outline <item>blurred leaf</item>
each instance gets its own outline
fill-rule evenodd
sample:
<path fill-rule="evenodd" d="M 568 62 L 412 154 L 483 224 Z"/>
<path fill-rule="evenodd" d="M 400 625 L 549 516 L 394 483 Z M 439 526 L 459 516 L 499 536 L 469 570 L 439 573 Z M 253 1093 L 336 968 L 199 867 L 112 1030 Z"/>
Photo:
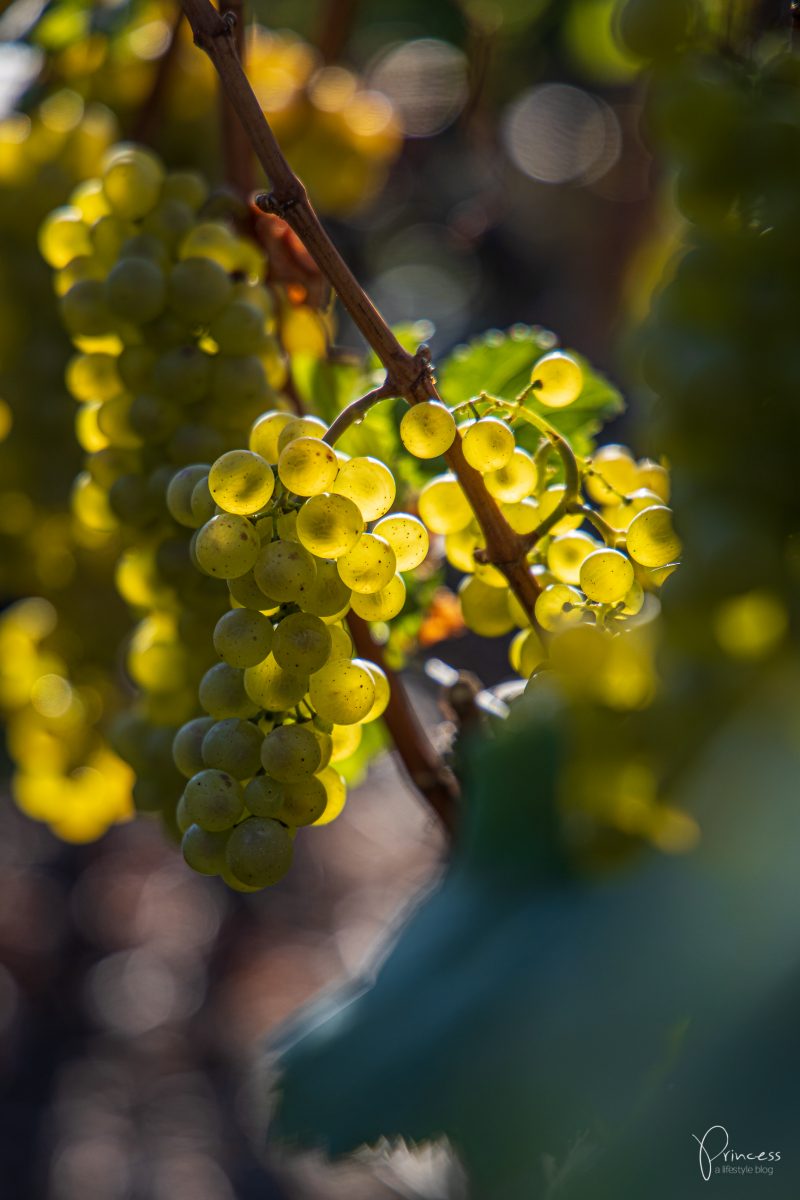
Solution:
<path fill-rule="evenodd" d="M 370 388 L 364 386 L 364 371 L 361 362 L 357 360 L 326 361 L 310 354 L 294 354 L 291 359 L 291 367 L 293 383 L 303 406 L 328 423 L 348 404 Z"/>

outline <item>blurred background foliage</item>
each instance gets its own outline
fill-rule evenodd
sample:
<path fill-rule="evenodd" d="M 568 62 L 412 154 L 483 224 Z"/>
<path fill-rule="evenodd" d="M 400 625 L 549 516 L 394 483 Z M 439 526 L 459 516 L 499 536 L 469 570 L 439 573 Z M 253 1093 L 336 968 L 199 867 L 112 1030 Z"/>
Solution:
<path fill-rule="evenodd" d="M 778 5 L 706 3 L 707 34 L 688 54 L 658 65 L 645 101 L 639 59 L 614 38 L 618 0 L 497 0 L 254 4 L 248 63 L 258 95 L 343 252 L 391 322 L 417 321 L 411 340 L 429 339 L 451 404 L 516 344 L 477 338 L 487 329 L 554 328 L 636 400 L 626 415 L 609 385 L 604 438 L 670 457 L 690 563 L 666 595 L 664 686 L 649 714 L 609 711 L 584 694 L 528 696 L 509 727 L 464 752 L 469 782 L 467 828 L 445 881 L 402 932 L 376 987 L 340 1010 L 334 998 L 285 1033 L 283 1133 L 344 1152 L 377 1137 L 450 1138 L 481 1196 L 587 1196 L 579 1168 L 589 1163 L 594 1195 L 689 1194 L 696 1163 L 690 1136 L 714 1120 L 739 1121 L 735 1141 L 789 1148 L 785 1070 L 796 965 L 793 931 L 798 712 L 793 640 L 798 580 L 794 505 L 796 252 L 794 230 L 797 73 L 790 61 L 756 76 L 786 43 Z M 365 781 L 341 818 L 267 901 L 226 893 L 218 881 L 190 876 L 149 823 L 123 823 L 96 844 L 68 846 L 3 805 L 0 943 L 0 1052 L 5 1084 L 0 1164 L 11 1193 L 23 1197 L 372 1198 L 462 1196 L 463 1166 L 442 1145 L 414 1154 L 386 1145 L 368 1161 L 263 1161 L 264 1097 L 246 1083 L 255 1042 L 326 984 L 353 976 L 393 930 L 410 897 L 440 876 L 441 838 L 385 755 L 378 732 L 347 771 Z M 126 699 L 125 687 L 94 669 L 123 637 L 127 616 L 107 581 L 118 546 L 77 532 L 64 503 L 82 461 L 62 374 L 70 352 L 35 245 L 37 228 L 120 136 L 147 138 L 168 161 L 222 178 L 214 76 L 170 4 L 16 0 L 0 16 L 0 587 L 0 699 L 28 714 L 10 730 L 9 751 L 35 756 L 66 746 L 92 771 L 74 776 L 67 760 L 53 809 L 72 813 L 55 832 L 79 844 L 131 815 L 130 776 L 97 729 Z M 453 733 L 436 708 L 417 646 L 496 685 L 508 677 L 506 643 L 465 633 L 438 571 L 421 578 L 388 647 L 440 744 Z M 293 384 L 326 417 L 366 381 L 356 336 L 343 320 L 336 340 L 358 352 L 321 363 L 306 325 L 297 337 Z M 31 687 L 69 665 L 74 686 L 66 707 L 30 709 Z M 689 851 L 704 833 L 697 853 L 605 875 L 642 837 L 667 851 Z M 387 404 L 350 435 L 392 456 L 397 427 Z M 652 1128 L 680 1149 L 679 1176 L 650 1176 Z M 668 1065 L 665 1030 L 681 1045 L 674 1100 L 643 1082 Z M 741 1041 L 750 1097 L 745 1100 L 725 1054 Z M 598 848 L 593 807 L 617 812 L 616 828 Z M 660 279 L 667 279 L 644 336 L 638 330 Z M 411 491 L 420 463 L 392 461 Z M 612 1128 L 597 1157 L 597 1114 Z M 748 154 L 741 154 L 744 110 L 750 110 Z M 609 1108 L 608 1077 L 625 1082 Z M 767 33 L 751 46 L 754 15 Z"/>

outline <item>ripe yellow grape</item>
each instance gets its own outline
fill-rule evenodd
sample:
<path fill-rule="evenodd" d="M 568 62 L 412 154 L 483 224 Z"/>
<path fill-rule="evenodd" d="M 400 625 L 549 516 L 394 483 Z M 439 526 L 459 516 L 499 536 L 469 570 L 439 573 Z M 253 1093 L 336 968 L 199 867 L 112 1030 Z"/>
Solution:
<path fill-rule="evenodd" d="M 317 438 L 322 439 L 327 431 L 327 427 L 323 421 L 315 417 L 308 416 L 304 417 L 294 417 L 284 425 L 278 436 L 278 448 L 279 454 L 294 440 L 301 437 Z"/>
<path fill-rule="evenodd" d="M 395 554 L 397 570 L 404 572 L 412 570 L 423 562 L 429 550 L 429 536 L 426 528 L 419 519 L 409 514 L 401 513 L 387 516 L 377 522 L 373 528 L 373 533 L 385 539 L 392 548 Z"/>
<path fill-rule="evenodd" d="M 616 529 L 622 531 L 626 530 L 635 516 L 645 508 L 662 505 L 662 499 L 657 493 L 648 489 L 641 488 L 632 492 L 623 500 L 614 505 L 605 507 L 602 512 L 603 517 Z"/>
<path fill-rule="evenodd" d="M 400 424 L 400 437 L 406 449 L 416 457 L 423 459 L 435 458 L 445 453 L 453 444 L 456 434 L 456 424 L 451 412 L 446 406 L 436 400 L 413 405 L 404 414 Z"/>
<path fill-rule="evenodd" d="M 312 675 L 309 684 L 309 694 L 312 705 L 322 719 L 340 725 L 354 724 L 363 721 L 374 704 L 376 692 L 375 683 L 366 668 L 346 659 L 336 659 L 329 662 L 319 671 Z"/>
<path fill-rule="evenodd" d="M 458 593 L 465 624 L 476 633 L 485 637 L 498 637 L 510 632 L 514 625 L 508 604 L 508 592 L 491 586 L 473 576 L 462 581 Z"/>
<path fill-rule="evenodd" d="M 476 522 L 472 521 L 468 526 L 451 534 L 446 535 L 444 544 L 447 561 L 458 570 L 472 574 L 476 571 L 475 550 L 484 545 L 481 533 Z"/>
<path fill-rule="evenodd" d="M 596 503 L 604 505 L 619 505 L 622 496 L 626 496 L 641 486 L 638 479 L 638 467 L 630 452 L 626 447 L 614 444 L 602 447 L 592 455 L 588 463 L 590 470 L 586 475 L 584 485 L 587 496 Z"/>
<path fill-rule="evenodd" d="M 642 511 L 632 520 L 627 532 L 627 549 L 630 556 L 644 567 L 653 568 L 664 567 L 677 561 L 681 553 L 681 543 L 673 527 L 671 510 L 665 506 L 653 506 Z"/>
<path fill-rule="evenodd" d="M 92 244 L 89 229 L 78 209 L 69 205 L 54 210 L 47 216 L 40 229 L 38 237 L 40 253 L 49 266 L 57 270 L 64 268 L 75 258 L 89 256 L 92 252 Z"/>
<path fill-rule="evenodd" d="M 274 477 L 271 467 L 261 456 L 248 450 L 232 450 L 219 457 L 213 464 L 209 472 L 208 481 L 209 490 L 216 504 L 227 512 L 239 515 L 250 515 L 263 509 L 271 498 L 274 488 Z"/>
<path fill-rule="evenodd" d="M 357 505 L 366 521 L 374 521 L 388 512 L 394 502 L 396 491 L 395 480 L 389 468 L 375 458 L 369 457 L 354 457 L 345 462 L 341 467 L 331 490 L 352 500 Z"/>
<path fill-rule="evenodd" d="M 270 712 L 281 712 L 291 708 L 302 700 L 308 688 L 308 677 L 285 671 L 270 654 L 263 662 L 254 667 L 245 670 L 243 681 L 247 696 L 258 706 Z"/>
<path fill-rule="evenodd" d="M 542 405 L 551 408 L 563 408 L 573 403 L 580 395 L 583 385 L 583 373 L 579 364 L 570 356 L 560 351 L 555 351 L 546 355 L 537 362 L 532 370 L 531 381 L 535 389 L 536 396 Z"/>
<path fill-rule="evenodd" d="M 535 606 L 535 616 L 540 626 L 547 631 L 554 632 L 583 622 L 585 601 L 582 593 L 572 586 L 558 583 L 547 586 L 537 598 Z"/>
<path fill-rule="evenodd" d="M 365 521 L 356 504 L 346 497 L 330 493 L 324 493 L 307 499 L 298 513 L 296 531 L 300 542 L 308 550 L 319 557 L 337 559 L 353 547 L 365 529 Z"/>
<path fill-rule="evenodd" d="M 532 458 L 524 449 L 516 448 L 505 466 L 486 474 L 484 478 L 487 489 L 494 498 L 508 504 L 522 501 L 534 491 L 537 483 L 537 470 Z"/>
<path fill-rule="evenodd" d="M 383 538 L 374 534 L 364 533 L 352 549 L 338 559 L 337 566 L 339 575 L 347 587 L 355 592 L 366 594 L 377 592 L 387 585 L 395 574 L 396 559 L 393 550 Z"/>
<path fill-rule="evenodd" d="M 254 528 L 246 518 L 234 514 L 224 513 L 213 517 L 197 531 L 194 547 L 197 562 L 207 574 L 220 578 L 233 579 L 244 574 L 254 566 L 260 550 L 260 544 Z"/>
<path fill-rule="evenodd" d="M 522 629 L 512 640 L 509 650 L 509 662 L 515 672 L 522 677 L 529 678 L 532 673 L 547 657 L 546 652 L 536 631 L 532 629 Z"/>
<path fill-rule="evenodd" d="M 353 653 L 353 645 L 351 637 L 346 628 L 341 625 L 336 624 L 332 624 L 327 626 L 329 634 L 331 638 L 331 644 L 328 659 L 332 659 L 342 657 L 350 658 Z"/>
<path fill-rule="evenodd" d="M 334 725 L 331 734 L 332 742 L 331 763 L 338 763 L 348 758 L 359 748 L 363 735 L 362 725 Z"/>
<path fill-rule="evenodd" d="M 347 789 L 344 778 L 330 766 L 320 772 L 317 777 L 325 789 L 327 800 L 326 806 L 323 813 L 312 823 L 316 826 L 326 825 L 336 819 L 341 813 L 345 805 L 347 796 Z M 357 734 L 360 742 L 361 730 L 359 726 L 345 727 Z"/>
<path fill-rule="evenodd" d="M 256 419 L 251 428 L 248 441 L 248 445 L 250 450 L 260 455 L 271 465 L 277 465 L 280 454 L 278 443 L 279 437 L 284 428 L 291 422 L 296 419 L 293 414 L 279 411 L 269 411 L 262 414 Z"/>
<path fill-rule="evenodd" d="M 507 424 L 498 418 L 489 416 L 469 424 L 462 437 L 462 446 L 465 458 L 468 463 L 483 474 L 501 469 L 509 463 L 515 450 L 515 440 L 513 432 Z"/>
<path fill-rule="evenodd" d="M 581 564 L 579 579 L 581 589 L 589 599 L 605 604 L 614 604 L 624 599 L 634 583 L 634 574 L 633 567 L 629 559 L 619 551 L 611 549 L 601 549 L 589 554 Z"/>
<path fill-rule="evenodd" d="M 165 172 L 156 156 L 140 148 L 122 147 L 112 150 L 102 177 L 104 195 L 113 212 L 118 216 L 128 220 L 137 220 L 145 216 L 155 205 L 159 198 Z"/>
<path fill-rule="evenodd" d="M 454 474 L 448 473 L 432 478 L 421 490 L 418 501 L 420 517 L 428 528 L 434 533 L 443 534 L 453 533 L 464 528 L 473 518 L 473 512 Z"/>
<path fill-rule="evenodd" d="M 546 520 L 555 510 L 561 501 L 566 489 L 564 484 L 555 484 L 545 489 L 538 499 L 540 520 Z M 567 514 L 557 521 L 550 531 L 551 535 L 559 535 L 577 529 L 583 522 L 583 514 Z"/>
<path fill-rule="evenodd" d="M 366 621 L 389 621 L 399 614 L 405 604 L 406 596 L 406 587 L 401 575 L 396 574 L 385 587 L 376 592 L 368 594 L 352 593 L 351 600 L 352 611 Z"/>
<path fill-rule="evenodd" d="M 200 704 L 204 711 L 217 720 L 233 717 L 245 719 L 254 716 L 257 710 L 252 700 L 245 691 L 243 672 L 223 662 L 214 665 L 204 674 L 200 682 L 198 693 Z"/>
<path fill-rule="evenodd" d="M 289 491 L 301 496 L 306 497 L 329 491 L 337 477 L 339 466 L 335 451 L 319 438 L 302 436 L 294 439 L 281 451 L 278 463 L 278 472 L 280 480 Z"/>
<path fill-rule="evenodd" d="M 500 503 L 501 511 L 507 522 L 514 532 L 523 535 L 530 533 L 537 527 L 541 518 L 539 506 L 536 500 L 528 497 L 523 500 L 508 504 Z"/>
<path fill-rule="evenodd" d="M 375 687 L 375 698 L 372 706 L 367 714 L 363 719 L 363 724 L 369 723 L 379 718 L 385 711 L 390 699 L 391 691 L 389 682 L 382 668 L 372 662 L 358 658 L 353 660 L 356 664 L 365 668 L 371 676 Z"/>
<path fill-rule="evenodd" d="M 665 505 L 669 503 L 671 491 L 669 472 L 664 466 L 650 459 L 641 459 L 637 465 L 637 488 L 646 489 L 657 494 Z"/>
<path fill-rule="evenodd" d="M 310 776 L 298 781 L 285 782 L 281 784 L 282 801 L 276 818 L 293 827 L 300 827 L 314 824 L 323 816 L 328 799 L 328 794 L 323 782 L 317 776 Z"/>
<path fill-rule="evenodd" d="M 557 579 L 564 583 L 574 585 L 579 584 L 581 565 L 588 556 L 600 548 L 600 543 L 588 534 L 581 531 L 571 531 L 571 532 L 555 537 L 548 547 L 546 559 L 548 568 Z"/>
<path fill-rule="evenodd" d="M 347 609 L 350 601 L 351 592 L 342 580 L 337 569 L 336 561 L 332 559 L 316 558 L 316 577 L 310 589 L 304 594 L 303 607 L 306 612 L 321 617 L 326 622 L 337 617 Z"/>

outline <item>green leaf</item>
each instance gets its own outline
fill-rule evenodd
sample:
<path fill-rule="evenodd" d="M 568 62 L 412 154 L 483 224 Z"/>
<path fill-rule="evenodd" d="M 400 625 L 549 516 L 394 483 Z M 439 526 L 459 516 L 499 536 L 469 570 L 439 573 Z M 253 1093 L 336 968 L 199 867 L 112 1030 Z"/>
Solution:
<path fill-rule="evenodd" d="M 357 359 L 344 359 L 329 361 L 307 354 L 295 354 L 291 360 L 292 378 L 296 392 L 304 407 L 330 424 L 337 414 L 353 400 L 363 393 L 364 373 L 362 363 Z"/>
<path fill-rule="evenodd" d="M 445 401 L 451 408 L 483 392 L 511 401 L 528 385 L 533 364 L 557 345 L 554 334 L 537 327 L 517 325 L 506 331 L 492 330 L 455 349 L 437 369 L 440 390 Z M 558 430 L 567 436 L 577 453 L 584 454 L 591 449 L 595 436 L 605 422 L 623 410 L 623 399 L 618 389 L 595 370 L 581 354 L 570 350 L 570 354 L 579 362 L 584 372 L 584 387 L 578 399 L 567 408 L 558 410 L 545 408 L 532 396 L 527 402 L 531 408 L 542 413 Z"/>

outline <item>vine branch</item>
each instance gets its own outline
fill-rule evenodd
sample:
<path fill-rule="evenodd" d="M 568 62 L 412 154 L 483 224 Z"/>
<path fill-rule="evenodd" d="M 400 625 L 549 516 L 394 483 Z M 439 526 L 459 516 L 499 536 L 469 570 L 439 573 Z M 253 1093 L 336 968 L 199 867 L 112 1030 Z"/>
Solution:
<path fill-rule="evenodd" d="M 215 9 L 210 0 L 180 0 L 192 28 L 195 44 L 208 54 L 219 75 L 221 84 L 273 189 L 262 203 L 265 209 L 279 216 L 293 229 L 337 293 L 346 310 L 387 371 L 387 381 L 411 404 L 439 398 L 431 369 L 420 373 L 418 358 L 404 349 L 330 240 L 308 198 L 305 187 L 291 169 L 247 79 L 238 58 L 231 23 Z M 481 527 L 489 556 L 505 576 L 525 612 L 532 617 L 539 586 L 531 574 L 526 559 L 524 540 L 510 528 L 486 488 L 481 475 L 465 461 L 459 438 L 444 457 L 465 493 Z"/>

